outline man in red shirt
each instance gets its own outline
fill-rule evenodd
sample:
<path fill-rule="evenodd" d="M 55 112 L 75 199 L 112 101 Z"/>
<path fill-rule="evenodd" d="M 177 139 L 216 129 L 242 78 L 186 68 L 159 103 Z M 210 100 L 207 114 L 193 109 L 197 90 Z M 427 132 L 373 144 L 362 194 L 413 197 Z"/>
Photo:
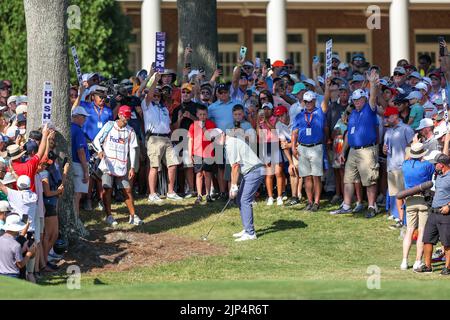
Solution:
<path fill-rule="evenodd" d="M 203 184 L 203 178 L 205 179 L 206 199 L 207 202 L 212 202 L 210 194 L 212 173 L 214 158 L 214 147 L 211 141 L 205 138 L 205 132 L 210 129 L 217 128 L 214 122 L 208 119 L 208 111 L 207 107 L 203 105 L 197 106 L 196 117 L 199 118 L 190 125 L 188 135 L 189 139 L 188 146 L 189 154 L 194 164 L 194 171 L 196 175 L 196 183 L 198 195 L 197 199 L 195 203 L 198 204 L 203 200 L 202 196 Z"/>
<path fill-rule="evenodd" d="M 42 139 L 40 143 L 39 148 L 36 154 L 32 156 L 25 162 L 21 162 L 21 158 L 27 151 L 21 151 L 20 146 L 13 144 L 7 148 L 7 152 L 8 156 L 11 160 L 12 167 L 14 171 L 17 176 L 25 175 L 29 177 L 31 181 L 31 191 L 35 192 L 35 177 L 38 167 L 40 161 L 43 157 L 46 151 L 48 151 L 47 148 L 48 139 L 55 135 L 54 130 L 49 130 L 47 125 L 45 125 L 42 131 Z"/>

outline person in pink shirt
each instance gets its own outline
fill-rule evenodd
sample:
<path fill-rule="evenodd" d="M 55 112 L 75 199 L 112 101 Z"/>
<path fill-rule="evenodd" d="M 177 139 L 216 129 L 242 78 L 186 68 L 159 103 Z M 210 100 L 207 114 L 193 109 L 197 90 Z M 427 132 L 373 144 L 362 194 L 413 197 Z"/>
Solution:
<path fill-rule="evenodd" d="M 265 182 L 268 195 L 267 205 L 273 205 L 274 201 L 273 194 L 273 179 L 276 175 L 277 191 L 277 205 L 283 205 L 282 194 L 284 190 L 284 183 L 283 162 L 279 146 L 279 141 L 275 126 L 276 126 L 277 118 L 273 114 L 273 104 L 267 102 L 262 104 L 262 106 L 258 114 L 258 120 L 257 133 L 260 146 L 260 157 L 265 165 L 266 167 L 266 173 Z"/>

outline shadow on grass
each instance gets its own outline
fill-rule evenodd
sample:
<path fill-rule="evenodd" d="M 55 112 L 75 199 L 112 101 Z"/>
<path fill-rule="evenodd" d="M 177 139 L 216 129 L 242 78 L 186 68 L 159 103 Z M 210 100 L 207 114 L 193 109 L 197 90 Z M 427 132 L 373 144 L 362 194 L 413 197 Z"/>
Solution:
<path fill-rule="evenodd" d="M 287 220 L 277 220 L 270 226 L 263 229 L 257 231 L 258 237 L 264 236 L 271 233 L 276 232 L 294 229 L 297 229 L 306 228 L 308 225 L 303 222 L 304 221 L 298 220 L 293 221 Z"/>

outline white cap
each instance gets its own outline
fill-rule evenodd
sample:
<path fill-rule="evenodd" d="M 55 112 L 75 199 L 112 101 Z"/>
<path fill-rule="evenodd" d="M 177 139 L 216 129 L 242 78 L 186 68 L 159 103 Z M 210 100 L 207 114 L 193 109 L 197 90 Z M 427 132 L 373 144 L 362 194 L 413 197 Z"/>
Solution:
<path fill-rule="evenodd" d="M 24 229 L 26 225 L 21 221 L 21 217 L 17 214 L 12 214 L 6 217 L 5 225 L 3 226 L 3 230 L 7 231 L 18 232 Z"/>
<path fill-rule="evenodd" d="M 13 95 L 9 97 L 7 101 L 7 105 L 8 105 L 13 102 L 17 102 L 17 99 L 18 97 L 14 95 Z"/>
<path fill-rule="evenodd" d="M 432 127 L 434 126 L 433 120 L 429 118 L 424 118 L 420 120 L 419 127 L 418 126 L 415 130 L 417 131 L 423 129 L 423 128 Z"/>
<path fill-rule="evenodd" d="M 224 133 L 221 129 L 217 128 L 212 129 L 208 130 L 205 133 L 205 138 L 211 140 L 215 139 L 215 138 Z"/>
<path fill-rule="evenodd" d="M 31 186 L 31 181 L 29 177 L 25 175 L 22 175 L 18 177 L 17 181 L 17 185 L 18 189 L 24 190 L 25 189 L 29 189 Z"/>
<path fill-rule="evenodd" d="M 72 112 L 72 116 L 81 115 L 86 117 L 90 116 L 89 115 L 85 109 L 83 108 L 85 107 L 77 106 L 79 107 L 75 107 Z"/>
<path fill-rule="evenodd" d="M 6 212 L 11 211 L 11 208 L 8 201 L 3 200 L 1 201 L 0 202 L 0 212 Z"/>
<path fill-rule="evenodd" d="M 434 128 L 433 132 L 436 139 L 440 139 L 442 137 L 447 134 L 448 130 L 447 125 L 447 123 L 443 121 L 438 126 Z"/>
<path fill-rule="evenodd" d="M 338 54 L 332 54 L 332 59 L 336 59 L 340 61 L 341 61 L 341 60 Z"/>
<path fill-rule="evenodd" d="M 427 77 L 422 77 L 422 82 L 426 83 L 427 85 L 431 85 L 431 78 Z"/>
<path fill-rule="evenodd" d="M 12 173 L 8 172 L 7 172 L 2 180 L 0 180 L 3 185 L 7 185 L 11 183 L 16 182 L 16 178 L 15 177 Z"/>
<path fill-rule="evenodd" d="M 432 151 L 427 154 L 429 155 L 424 156 L 424 158 L 423 159 L 427 161 L 434 161 L 435 157 L 440 154 L 443 153 L 437 150 L 432 150 Z"/>
<path fill-rule="evenodd" d="M 422 99 L 422 93 L 421 95 L 420 91 L 411 91 L 406 98 L 406 99 L 410 100 L 411 99 L 420 99 L 418 100 Z"/>
<path fill-rule="evenodd" d="M 420 80 L 422 77 L 421 77 L 419 72 L 415 71 L 413 73 L 412 71 L 410 75 L 408 75 L 408 78 L 411 78 L 412 77 Z"/>
<path fill-rule="evenodd" d="M 419 90 L 423 90 L 428 91 L 428 87 L 426 83 L 424 82 L 420 82 L 416 84 L 414 88 L 418 89 Z"/>
<path fill-rule="evenodd" d="M 307 79 L 302 81 L 302 82 L 310 85 L 314 87 L 316 86 L 316 84 L 314 80 L 309 78 Z"/>
<path fill-rule="evenodd" d="M 307 101 L 309 102 L 314 100 L 315 98 L 316 100 L 316 94 L 312 91 L 308 91 L 304 93 L 303 97 L 303 101 Z"/>
<path fill-rule="evenodd" d="M 363 97 L 365 97 L 367 100 L 367 93 L 362 89 L 359 89 L 355 90 L 352 94 L 351 98 L 353 99 L 351 100 L 357 100 Z"/>
<path fill-rule="evenodd" d="M 18 106 L 15 111 L 17 115 L 27 113 L 27 105 L 21 104 L 23 105 Z"/>
<path fill-rule="evenodd" d="M 338 65 L 338 69 L 340 70 L 347 69 L 349 68 L 349 65 L 347 63 L 343 62 L 342 62 Z"/>
<path fill-rule="evenodd" d="M 261 109 L 263 109 L 267 107 L 267 108 L 272 109 L 273 109 L 273 104 L 269 102 L 264 103 L 261 107 Z"/>
<path fill-rule="evenodd" d="M 394 72 L 398 72 L 402 74 L 406 74 L 406 71 L 404 67 L 400 66 L 396 67 L 395 66 Z"/>

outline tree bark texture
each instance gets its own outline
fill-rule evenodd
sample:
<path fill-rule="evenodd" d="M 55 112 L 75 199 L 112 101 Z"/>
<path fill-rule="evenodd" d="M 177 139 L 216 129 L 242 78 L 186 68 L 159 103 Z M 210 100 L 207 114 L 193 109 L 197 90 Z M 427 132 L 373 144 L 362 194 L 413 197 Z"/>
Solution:
<path fill-rule="evenodd" d="M 24 0 L 27 37 L 27 70 L 28 78 L 27 85 L 28 99 L 27 128 L 28 132 L 41 126 L 42 119 L 43 91 L 44 81 L 51 81 L 53 90 L 51 121 L 58 132 L 56 136 L 56 143 L 58 147 L 57 153 L 62 152 L 68 156 L 71 163 L 71 118 L 69 102 L 69 79 L 67 29 L 66 25 L 68 0 Z M 61 234 L 67 240 L 72 241 L 87 236 L 87 232 L 80 220 L 74 215 L 73 204 L 74 191 L 71 170 L 65 186 L 65 191 L 63 196 L 59 198 L 59 218 Z"/>
<path fill-rule="evenodd" d="M 183 70 L 184 52 L 185 47 L 190 44 L 193 50 L 191 58 L 192 69 L 204 68 L 208 79 L 215 70 L 218 57 L 217 15 L 217 4 L 216 0 L 177 0 L 178 18 L 178 30 L 179 34 L 178 47 L 178 70 Z"/>

